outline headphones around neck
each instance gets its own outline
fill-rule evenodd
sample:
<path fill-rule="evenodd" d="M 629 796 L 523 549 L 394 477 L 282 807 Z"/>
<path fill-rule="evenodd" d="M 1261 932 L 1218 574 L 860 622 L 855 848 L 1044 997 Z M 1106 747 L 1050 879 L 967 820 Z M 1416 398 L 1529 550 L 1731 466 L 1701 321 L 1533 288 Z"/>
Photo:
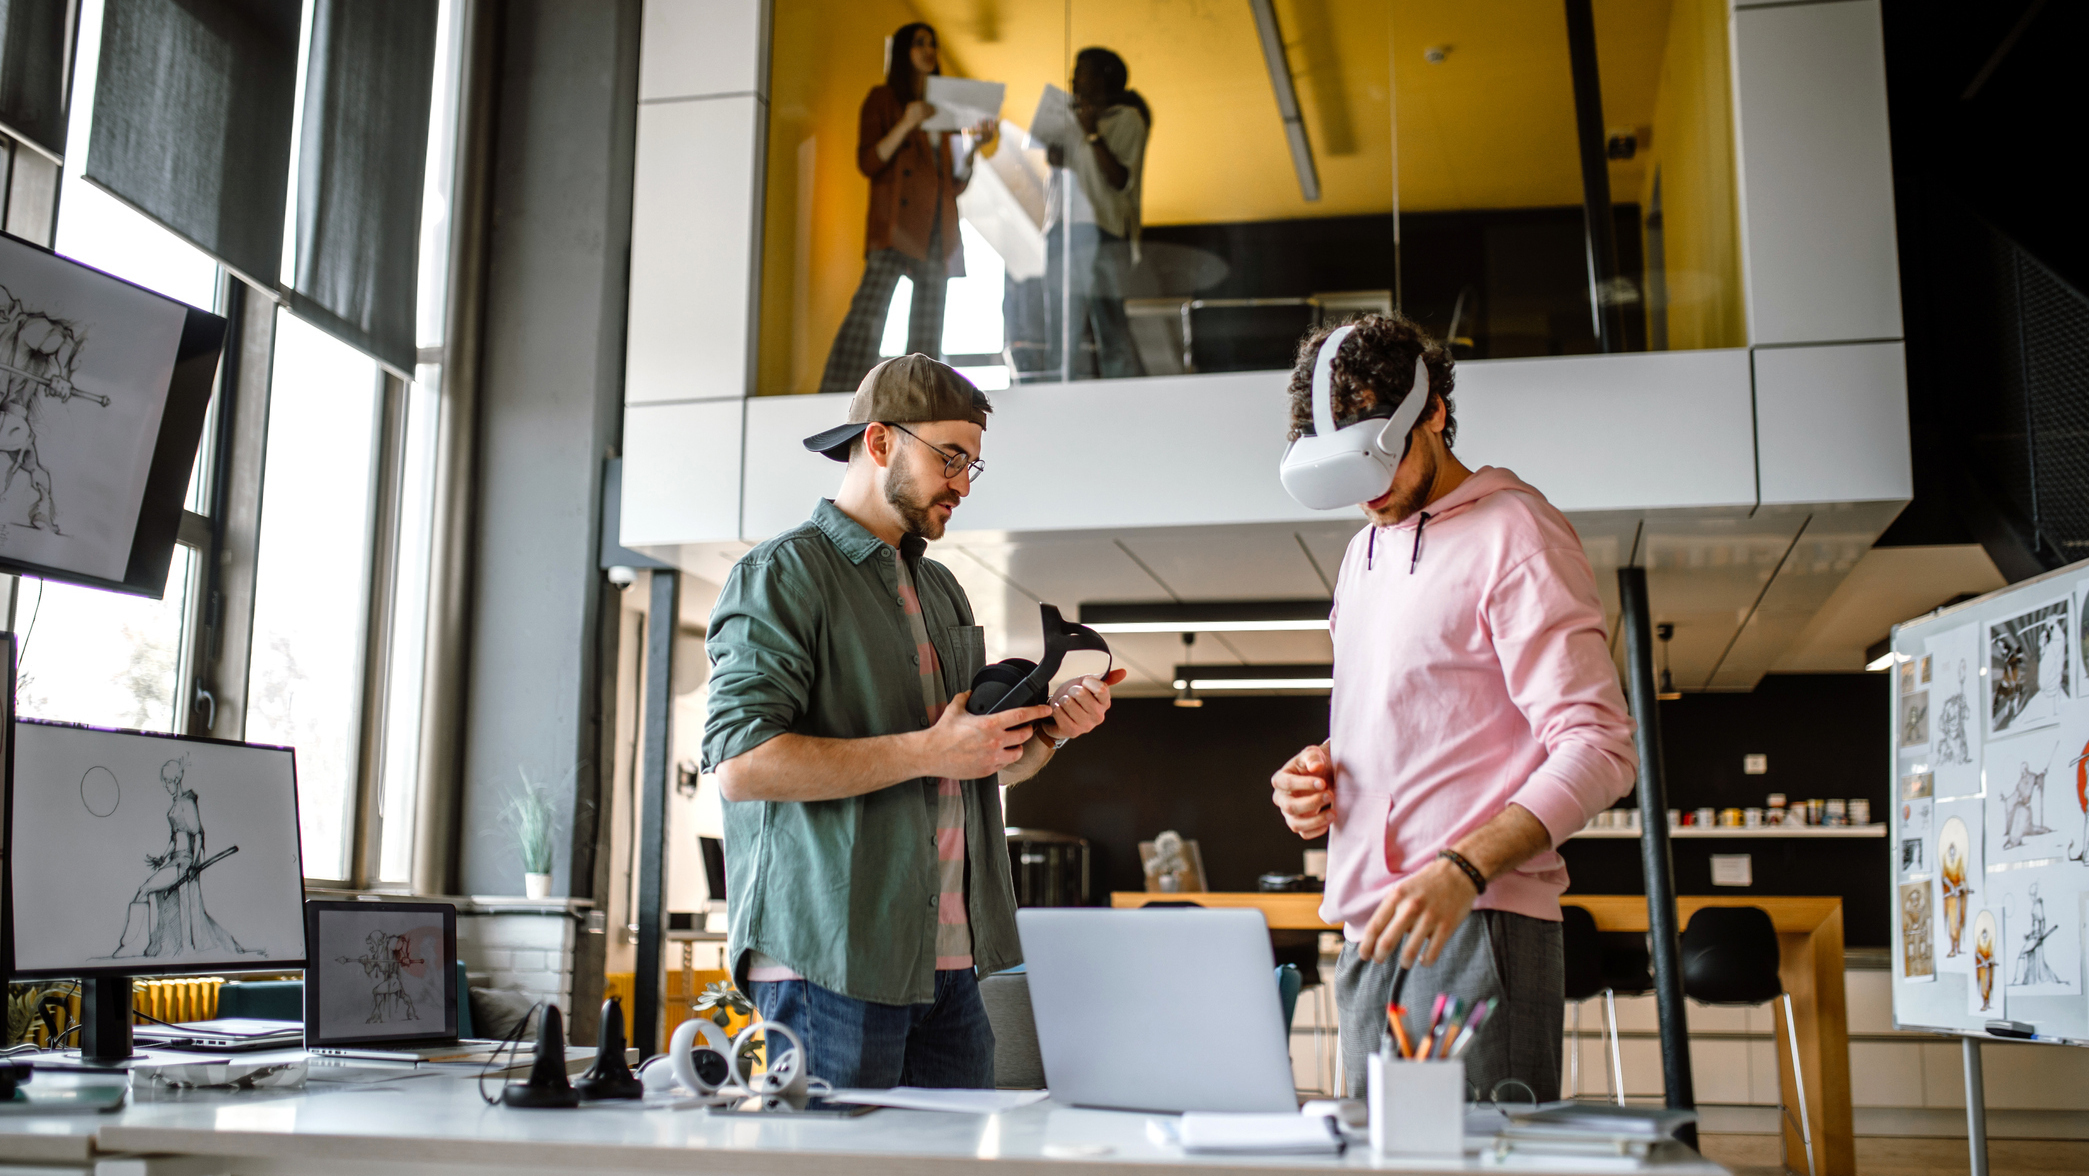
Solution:
<path fill-rule="evenodd" d="M 1308 508 L 1326 510 L 1370 502 L 1384 495 L 1391 487 L 1396 470 L 1408 447 L 1411 432 L 1429 400 L 1430 381 L 1424 358 L 1418 355 L 1410 392 L 1394 411 L 1377 410 L 1344 427 L 1336 428 L 1331 399 L 1332 363 L 1341 345 L 1355 329 L 1353 324 L 1335 329 L 1322 344 L 1316 360 L 1312 385 L 1313 434 L 1297 438 L 1288 445 L 1280 467 L 1280 478 L 1289 495 Z"/>
<path fill-rule="evenodd" d="M 1114 658 L 1104 637 L 1088 626 L 1064 620 L 1058 608 L 1049 604 L 1040 604 L 1045 650 L 1040 663 L 1014 657 L 982 667 L 974 676 L 966 711 L 977 716 L 1046 703 L 1053 678 L 1067 653 L 1076 650 L 1100 651 Z"/>

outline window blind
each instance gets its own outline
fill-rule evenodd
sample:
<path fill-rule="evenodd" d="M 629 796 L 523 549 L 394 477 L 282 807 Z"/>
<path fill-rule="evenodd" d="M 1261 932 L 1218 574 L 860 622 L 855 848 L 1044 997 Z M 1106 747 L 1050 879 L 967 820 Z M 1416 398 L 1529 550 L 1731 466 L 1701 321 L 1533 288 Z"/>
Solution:
<path fill-rule="evenodd" d="M 438 7 L 428 0 L 315 0 L 299 153 L 293 310 L 411 379 L 416 353 L 416 270 Z"/>
<path fill-rule="evenodd" d="M 205 251 L 255 285 L 272 290 L 281 271 L 283 212 L 286 202 L 301 14 L 299 0 L 106 0 L 85 177 Z"/>
<path fill-rule="evenodd" d="M 66 132 L 70 0 L 0 0 L 0 130 L 57 160 L 62 159 Z"/>

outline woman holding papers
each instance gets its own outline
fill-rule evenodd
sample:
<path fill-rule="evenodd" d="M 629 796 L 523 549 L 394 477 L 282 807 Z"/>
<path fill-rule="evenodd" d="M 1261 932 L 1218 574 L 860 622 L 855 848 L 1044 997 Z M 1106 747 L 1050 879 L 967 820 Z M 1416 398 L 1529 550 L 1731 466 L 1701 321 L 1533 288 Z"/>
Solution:
<path fill-rule="evenodd" d="M 1078 52 L 1071 81 L 1071 112 L 1077 125 L 1047 149 L 1050 164 L 1064 168 L 1077 182 L 1056 184 L 1048 220 L 1047 287 L 1049 303 L 1065 298 L 1064 318 L 1050 322 L 1050 344 L 1058 368 L 1057 350 L 1065 344 L 1073 347 L 1072 378 L 1135 377 L 1146 375 L 1130 333 L 1124 301 L 1140 228 L 1143 162 L 1153 116 L 1143 97 L 1127 88 L 1128 68 L 1120 56 L 1107 48 L 1089 47 Z M 1092 331 L 1095 361 L 1083 357 L 1082 344 Z M 1061 275 L 1071 253 L 1071 280 Z M 1065 236 L 1071 224 L 1070 250 Z"/>
<path fill-rule="evenodd" d="M 892 295 L 901 275 L 913 283 L 907 351 L 940 358 L 946 281 L 964 275 L 956 198 L 966 185 L 974 155 L 993 137 L 995 125 L 990 118 L 973 127 L 961 159 L 956 157 L 952 134 L 921 129 L 936 111 L 925 99 L 927 78 L 940 73 L 937 32 L 924 22 L 903 25 L 892 37 L 886 82 L 871 89 L 859 112 L 858 166 L 871 182 L 865 249 L 865 273 L 829 354 L 820 392 L 852 392 L 880 358 L 880 343 Z"/>

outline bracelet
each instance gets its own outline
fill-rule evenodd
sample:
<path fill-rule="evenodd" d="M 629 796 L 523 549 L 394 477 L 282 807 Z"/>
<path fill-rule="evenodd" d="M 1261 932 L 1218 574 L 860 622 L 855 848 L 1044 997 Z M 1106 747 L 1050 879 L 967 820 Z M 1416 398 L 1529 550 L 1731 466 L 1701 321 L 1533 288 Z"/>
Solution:
<path fill-rule="evenodd" d="M 1487 880 L 1477 868 L 1465 857 L 1453 849 L 1446 848 L 1439 850 L 1438 858 L 1449 861 L 1463 871 L 1475 888 L 1477 897 L 1485 893 L 1487 886 Z"/>

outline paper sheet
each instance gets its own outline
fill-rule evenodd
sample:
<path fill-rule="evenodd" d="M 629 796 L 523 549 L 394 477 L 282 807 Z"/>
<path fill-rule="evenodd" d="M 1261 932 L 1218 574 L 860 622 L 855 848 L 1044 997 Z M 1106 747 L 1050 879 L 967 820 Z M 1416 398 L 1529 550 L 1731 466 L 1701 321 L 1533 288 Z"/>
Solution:
<path fill-rule="evenodd" d="M 2002 925 L 2006 934 L 1999 956 L 2002 972 L 1997 985 L 2006 984 L 2010 996 L 2073 996 L 2080 992 L 2082 965 L 2077 920 L 2069 918 L 2065 897 L 2080 867 L 2065 863 L 2037 868 L 2014 869 L 1988 875 L 1993 905 L 2003 910 Z"/>
<path fill-rule="evenodd" d="M 1968 933 L 1975 911 L 1985 904 L 1987 884 L 1981 856 L 1984 797 L 1935 802 L 1934 819 L 1938 827 L 1933 855 L 1937 871 L 1935 899 L 1937 916 L 1936 959 L 1938 970 L 1960 974 L 1972 973 L 1972 941 Z"/>
<path fill-rule="evenodd" d="M 963 131 L 984 119 L 998 119 L 1006 87 L 1002 83 L 931 75 L 927 80 L 926 101 L 935 107 L 936 113 L 921 125 L 923 130 L 934 132 Z"/>
<path fill-rule="evenodd" d="M 1973 795 L 1981 791 L 1980 758 L 1983 724 L 1979 717 L 1981 665 L 1975 652 L 1976 628 L 1967 624 L 1927 640 L 1925 657 L 1931 662 L 1932 680 L 1926 687 L 1929 701 L 1930 742 L 1927 767 L 1935 774 L 1935 796 L 1940 799 Z"/>
<path fill-rule="evenodd" d="M 1044 88 L 1028 129 L 1029 138 L 1026 146 L 1033 148 L 1047 148 L 1056 146 L 1069 151 L 1083 140 L 1084 134 L 1072 111 L 1070 95 L 1059 87 L 1047 84 Z"/>
<path fill-rule="evenodd" d="M 2074 695 L 2071 648 L 2071 597 L 2064 597 L 2023 613 L 1988 624 L 1988 733 L 1991 737 L 2011 734 L 2058 722 L 2063 705 Z"/>
<path fill-rule="evenodd" d="M 975 1114 L 989 1114 L 1013 1110 L 1040 1102 L 1050 1096 L 1046 1090 L 987 1090 L 896 1087 L 888 1089 L 837 1088 L 826 1101 L 902 1109 Z"/>

